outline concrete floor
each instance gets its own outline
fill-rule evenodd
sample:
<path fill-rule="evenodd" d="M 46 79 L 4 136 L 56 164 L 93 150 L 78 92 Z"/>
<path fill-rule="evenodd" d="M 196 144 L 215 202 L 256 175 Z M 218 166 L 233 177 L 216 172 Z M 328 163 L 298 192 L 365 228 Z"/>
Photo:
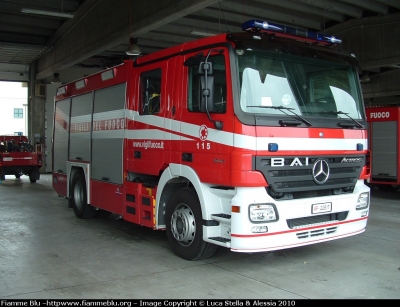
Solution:
<path fill-rule="evenodd" d="M 104 217 L 86 220 L 77 219 L 72 210 L 68 208 L 66 200 L 57 196 L 51 186 L 51 175 L 42 173 L 40 181 L 32 185 L 25 175 L 20 180 L 8 175 L 0 186 L 0 299 L 146 299 L 155 298 L 178 299 L 356 299 L 400 299 L 400 191 L 388 193 L 373 188 L 370 217 L 366 231 L 359 235 L 326 243 L 274 252 L 248 254 L 236 253 L 221 248 L 210 260 L 190 262 L 179 258 L 171 252 L 165 233 L 133 225 L 125 221 Z"/>

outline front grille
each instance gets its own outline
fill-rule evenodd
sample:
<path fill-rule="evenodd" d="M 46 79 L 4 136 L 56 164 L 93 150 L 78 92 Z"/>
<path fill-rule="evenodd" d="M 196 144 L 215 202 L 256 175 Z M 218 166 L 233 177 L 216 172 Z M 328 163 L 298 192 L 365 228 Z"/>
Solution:
<path fill-rule="evenodd" d="M 297 235 L 298 239 L 306 239 L 320 236 L 332 234 L 336 232 L 337 231 L 337 227 L 329 227 L 327 228 L 315 230 L 310 231 L 300 232 L 295 235 Z"/>
<path fill-rule="evenodd" d="M 287 220 L 287 224 L 290 229 L 295 229 L 301 227 L 309 227 L 317 225 L 320 225 L 324 223 L 331 223 L 337 221 L 342 221 L 346 219 L 348 214 L 348 210 L 343 212 L 333 213 L 317 215 L 313 216 L 309 216 L 301 218 L 293 219 L 289 219 Z"/>
<path fill-rule="evenodd" d="M 296 192 L 292 193 L 293 199 L 310 198 L 317 197 L 321 197 L 333 195 L 332 190 L 328 189 L 326 190 L 315 190 Z"/>
<path fill-rule="evenodd" d="M 255 170 L 262 172 L 268 183 L 267 191 L 271 197 L 277 200 L 308 197 L 308 192 L 314 193 L 316 191 L 322 191 L 317 196 L 324 196 L 336 194 L 351 193 L 359 177 L 365 162 L 365 155 L 359 156 L 329 156 L 307 157 L 296 157 L 292 156 L 282 157 L 259 156 L 254 158 Z M 319 160 L 325 160 L 329 168 L 329 177 L 323 184 L 319 184 L 314 178 L 313 173 L 314 164 Z M 349 161 L 349 158 L 355 158 L 350 161 L 357 161 L 347 163 L 344 161 Z"/>
<path fill-rule="evenodd" d="M 309 180 L 310 181 L 291 181 L 275 182 L 273 186 L 274 186 L 274 189 L 278 191 L 284 189 L 294 191 L 304 188 L 316 187 L 314 186 L 318 185 L 313 181 Z M 358 178 L 356 177 L 352 177 L 348 178 L 338 178 L 326 181 L 326 185 L 345 185 L 343 186 L 355 185 Z"/>

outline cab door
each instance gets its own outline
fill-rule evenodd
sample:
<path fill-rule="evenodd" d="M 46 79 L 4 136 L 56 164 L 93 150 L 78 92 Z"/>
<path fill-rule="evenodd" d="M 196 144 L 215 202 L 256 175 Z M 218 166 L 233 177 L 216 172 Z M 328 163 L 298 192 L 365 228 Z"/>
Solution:
<path fill-rule="evenodd" d="M 230 72 L 228 58 L 228 52 L 226 48 L 219 47 L 212 49 L 206 49 L 201 52 L 206 56 L 209 52 L 208 62 L 212 63 L 212 70 L 207 73 L 208 77 L 206 83 L 204 74 L 199 68 L 201 61 L 193 66 L 192 58 L 198 57 L 199 51 L 183 56 L 180 68 L 183 76 L 180 112 L 176 119 L 180 121 L 181 143 L 181 150 L 179 155 L 175 155 L 177 162 L 193 168 L 203 182 L 227 185 L 230 181 L 230 155 L 233 144 L 233 108 L 230 81 Z M 203 98 L 204 90 L 211 90 L 210 94 L 214 103 L 213 110 L 207 114 Z M 222 130 L 215 126 L 215 122 L 222 122 Z M 183 64 L 192 61 L 189 67 Z"/>

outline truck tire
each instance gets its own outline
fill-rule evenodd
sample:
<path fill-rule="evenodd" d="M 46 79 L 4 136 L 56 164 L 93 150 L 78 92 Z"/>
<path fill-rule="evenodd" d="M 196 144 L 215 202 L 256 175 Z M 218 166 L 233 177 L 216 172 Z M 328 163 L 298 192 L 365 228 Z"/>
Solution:
<path fill-rule="evenodd" d="M 29 173 L 29 178 L 31 183 L 35 183 L 37 181 L 35 177 L 34 177 L 32 173 Z"/>
<path fill-rule="evenodd" d="M 35 183 L 36 181 L 40 179 L 40 174 L 39 170 L 35 168 L 36 169 L 32 169 L 28 174 L 29 178 L 31 183 Z"/>
<path fill-rule="evenodd" d="M 20 173 L 16 173 L 15 176 L 18 180 L 20 178 L 22 174 Z"/>
<path fill-rule="evenodd" d="M 87 203 L 87 191 L 85 178 L 83 172 L 77 172 L 73 177 L 71 184 L 71 188 L 70 192 L 71 202 L 72 207 L 76 216 L 83 219 L 95 217 L 97 213 L 94 207 Z"/>
<path fill-rule="evenodd" d="M 187 260 L 195 260 L 204 259 L 212 256 L 219 246 L 203 241 L 203 233 L 202 231 L 203 223 L 200 204 L 197 194 L 193 188 L 185 188 L 179 190 L 172 195 L 167 204 L 166 211 L 166 232 L 172 248 L 173 252 L 180 257 Z"/>

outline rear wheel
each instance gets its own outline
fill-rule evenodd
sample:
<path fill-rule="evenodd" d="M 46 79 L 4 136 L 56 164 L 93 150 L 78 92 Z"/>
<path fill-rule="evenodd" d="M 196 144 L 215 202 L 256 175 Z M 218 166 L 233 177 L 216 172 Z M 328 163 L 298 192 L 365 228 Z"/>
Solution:
<path fill-rule="evenodd" d="M 38 169 L 36 168 L 32 169 L 28 174 L 29 178 L 31 183 L 35 183 L 36 181 L 40 179 L 40 173 Z"/>
<path fill-rule="evenodd" d="M 187 260 L 197 260 L 211 257 L 217 249 L 216 245 L 203 241 L 202 222 L 202 217 L 200 203 L 197 195 L 194 189 L 190 188 L 185 188 L 179 190 L 173 194 L 168 202 L 166 209 L 166 232 L 173 251 L 180 257 Z"/>
<path fill-rule="evenodd" d="M 87 203 L 87 194 L 86 183 L 84 175 L 82 172 L 77 172 L 74 176 L 71 183 L 71 191 L 70 195 L 71 199 L 71 204 L 75 214 L 78 218 L 82 218 L 82 219 L 95 217 L 97 213 L 94 207 Z"/>
<path fill-rule="evenodd" d="M 29 173 L 29 178 L 31 183 L 35 183 L 37 180 L 35 176 L 33 176 L 35 175 L 31 173 L 33 172 Z"/>
<path fill-rule="evenodd" d="M 18 180 L 20 178 L 22 174 L 20 173 L 16 173 L 15 176 Z"/>

